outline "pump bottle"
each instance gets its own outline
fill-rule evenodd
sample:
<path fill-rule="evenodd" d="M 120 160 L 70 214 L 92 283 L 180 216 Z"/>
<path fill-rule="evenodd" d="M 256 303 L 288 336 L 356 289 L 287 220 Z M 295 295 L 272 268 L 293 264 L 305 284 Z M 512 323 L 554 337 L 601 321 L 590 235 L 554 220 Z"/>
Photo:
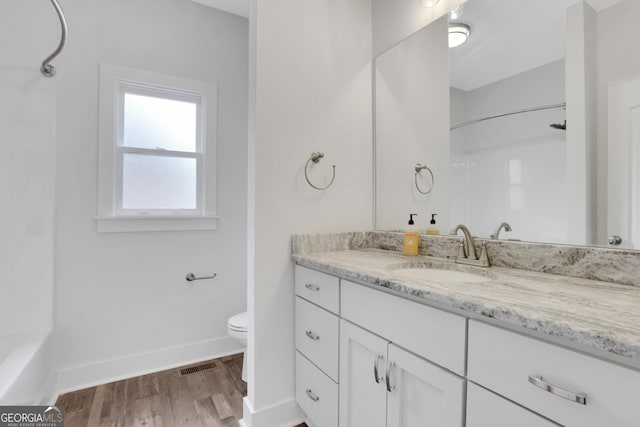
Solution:
<path fill-rule="evenodd" d="M 404 232 L 404 254 L 412 256 L 418 255 L 418 248 L 419 238 L 417 229 L 414 224 L 413 217 L 418 215 L 416 214 L 410 214 L 410 218 L 407 226 Z"/>
<path fill-rule="evenodd" d="M 435 217 L 438 214 L 431 214 L 432 218 L 431 218 L 429 227 L 427 227 L 426 232 L 427 235 L 439 235 L 439 230 L 436 226 L 436 222 Z"/>

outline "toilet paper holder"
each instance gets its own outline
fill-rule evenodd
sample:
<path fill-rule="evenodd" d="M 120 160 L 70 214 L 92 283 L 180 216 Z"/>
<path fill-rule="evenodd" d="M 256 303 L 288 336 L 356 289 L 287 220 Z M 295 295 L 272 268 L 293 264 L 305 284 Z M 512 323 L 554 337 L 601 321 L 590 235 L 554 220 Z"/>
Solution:
<path fill-rule="evenodd" d="M 202 276 L 198 277 L 193 274 L 194 273 L 189 272 L 188 274 L 187 272 L 185 279 L 188 281 L 203 280 L 212 279 L 216 277 L 217 275 L 217 273 L 212 274 L 214 275 L 208 276 Z"/>

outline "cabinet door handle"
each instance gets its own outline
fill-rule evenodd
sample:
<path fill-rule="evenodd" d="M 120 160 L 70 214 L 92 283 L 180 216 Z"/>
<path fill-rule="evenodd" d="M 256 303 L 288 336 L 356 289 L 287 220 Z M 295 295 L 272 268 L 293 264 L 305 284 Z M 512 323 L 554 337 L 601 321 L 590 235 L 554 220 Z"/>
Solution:
<path fill-rule="evenodd" d="M 379 384 L 381 379 L 378 369 L 379 369 L 379 363 L 384 357 L 383 355 L 379 354 L 376 357 L 374 361 L 374 378 L 376 383 Z"/>
<path fill-rule="evenodd" d="M 391 391 L 395 390 L 395 386 L 391 385 L 390 377 L 391 375 L 391 369 L 395 367 L 395 363 L 393 362 L 389 362 L 391 363 L 388 363 L 385 377 L 386 387 L 388 392 L 393 392 Z"/>
<path fill-rule="evenodd" d="M 307 337 L 315 341 L 319 340 L 320 336 L 310 330 L 308 330 L 304 333 L 306 333 Z"/>
<path fill-rule="evenodd" d="M 557 396 L 567 399 L 571 401 L 579 404 L 586 405 L 587 395 L 583 393 L 579 393 L 568 391 L 546 382 L 541 376 L 529 375 L 528 380 L 529 382 L 539 388 Z"/>
<path fill-rule="evenodd" d="M 311 389 L 306 389 L 306 393 L 307 395 L 312 401 L 317 402 L 320 400 L 320 397 L 315 394 Z"/>
<path fill-rule="evenodd" d="M 320 287 L 314 284 L 308 283 L 305 286 L 308 290 L 316 292 L 320 290 Z"/>

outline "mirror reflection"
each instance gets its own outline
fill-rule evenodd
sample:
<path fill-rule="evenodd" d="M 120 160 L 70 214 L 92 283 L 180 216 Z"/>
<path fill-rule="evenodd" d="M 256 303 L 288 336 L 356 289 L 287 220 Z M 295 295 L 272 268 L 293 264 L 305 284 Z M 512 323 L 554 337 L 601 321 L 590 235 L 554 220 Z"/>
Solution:
<path fill-rule="evenodd" d="M 451 226 L 461 223 L 468 225 L 474 235 L 489 238 L 501 227 L 498 238 L 555 243 L 607 245 L 612 238 L 619 235 L 619 247 L 640 249 L 640 174 L 635 172 L 640 164 L 640 97 L 633 94 L 640 81 L 640 56 L 634 53 L 640 37 L 633 29 L 640 20 L 640 2 L 632 0 L 583 1 L 569 0 L 471 0 L 376 57 L 376 228 L 386 230 L 403 228 L 407 213 L 418 213 L 418 228 L 447 234 Z M 457 47 L 449 47 L 451 31 L 459 40 L 469 36 Z M 429 223 L 433 213 L 438 215 L 435 227 Z M 416 167 L 427 165 L 433 176 Z M 432 192 L 419 191 L 432 186 Z"/>
<path fill-rule="evenodd" d="M 503 234 L 503 238 L 560 243 L 567 243 L 568 221 L 567 197 L 565 112 L 563 106 L 565 102 L 565 2 L 555 1 L 544 7 L 537 5 L 527 12 L 518 1 L 501 2 L 500 13 L 496 13 L 495 1 L 471 0 L 458 8 L 450 22 L 450 27 L 457 23 L 473 27 L 473 34 L 460 46 L 449 49 L 451 121 L 450 146 L 451 160 L 451 224 L 464 223 L 477 235 L 487 237 L 494 231 L 498 222 L 506 221 L 513 230 Z M 529 7 L 534 2 L 523 2 Z M 528 19 L 516 19 L 524 15 Z"/>

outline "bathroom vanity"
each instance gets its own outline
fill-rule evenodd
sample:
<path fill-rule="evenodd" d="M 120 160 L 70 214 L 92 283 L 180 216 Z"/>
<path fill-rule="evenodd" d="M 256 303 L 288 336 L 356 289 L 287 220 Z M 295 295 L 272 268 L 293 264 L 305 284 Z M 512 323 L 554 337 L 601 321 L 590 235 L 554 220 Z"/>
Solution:
<path fill-rule="evenodd" d="M 424 425 L 426 419 L 438 426 L 476 427 L 495 426 L 638 426 L 640 421 L 640 287 L 498 267 L 485 268 L 462 266 L 447 259 L 425 256 L 407 257 L 394 251 L 363 248 L 294 254 L 295 279 L 296 400 L 314 427 L 405 426 Z"/>

